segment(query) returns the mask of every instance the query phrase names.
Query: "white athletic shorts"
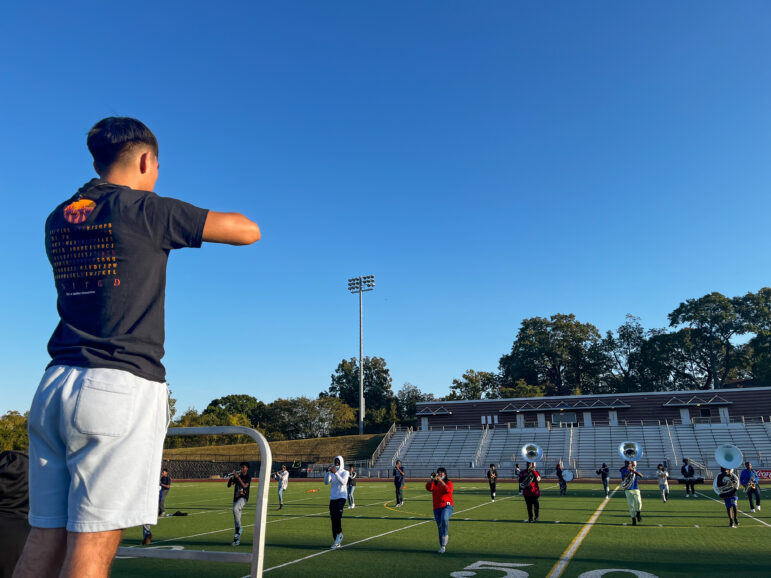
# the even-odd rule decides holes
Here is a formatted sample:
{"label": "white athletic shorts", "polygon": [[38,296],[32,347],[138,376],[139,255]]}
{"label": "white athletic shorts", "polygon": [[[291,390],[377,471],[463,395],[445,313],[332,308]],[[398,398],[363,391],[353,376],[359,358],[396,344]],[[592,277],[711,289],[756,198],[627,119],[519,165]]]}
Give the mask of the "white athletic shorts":
{"label": "white athletic shorts", "polygon": [[113,369],[54,366],[46,371],[34,397],[29,417],[29,484],[30,502],[29,523],[34,528],[65,528],[72,532],[99,532],[157,523],[159,483],[163,445],[169,421],[168,389],[166,384],[143,379],[125,371]]}

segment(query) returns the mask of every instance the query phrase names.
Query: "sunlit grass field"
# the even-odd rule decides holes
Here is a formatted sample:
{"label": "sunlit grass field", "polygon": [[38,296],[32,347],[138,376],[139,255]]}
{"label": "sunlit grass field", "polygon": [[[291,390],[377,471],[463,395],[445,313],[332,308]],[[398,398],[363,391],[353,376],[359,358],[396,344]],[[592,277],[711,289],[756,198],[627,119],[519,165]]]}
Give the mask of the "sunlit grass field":
{"label": "sunlit grass field", "polygon": [[[446,554],[437,554],[438,538],[431,508],[431,497],[420,482],[407,483],[404,507],[394,508],[393,484],[385,482],[358,482],[355,508],[343,512],[343,549],[330,551],[332,539],[328,510],[329,490],[321,481],[301,482],[290,481],[283,510],[278,511],[275,481],[271,486],[264,569],[269,576],[420,576],[489,577],[512,576],[619,577],[636,575],[629,572],[603,572],[611,568],[635,571],[637,576],[771,575],[771,499],[759,513],[750,514],[745,496],[740,495],[740,527],[729,529],[724,507],[708,486],[699,486],[699,497],[686,499],[680,486],[673,485],[669,503],[663,504],[656,485],[643,485],[643,524],[632,527],[623,493],[619,488],[579,542],[577,538],[605,499],[599,484],[570,483],[567,496],[559,496],[555,484],[543,484],[540,522],[528,525],[524,500],[518,496],[513,483],[499,483],[496,501],[491,503],[486,482],[456,484],[455,513],[450,524],[450,538]],[[251,550],[255,491],[242,519],[245,527],[240,548],[233,548],[232,491],[223,483],[175,483],[167,499],[167,513],[186,512],[186,517],[163,517],[153,529],[153,547],[217,550]],[[113,568],[112,576],[175,577],[248,577],[248,565],[140,559],[117,559]],[[141,528],[127,529],[122,546],[140,547]],[[554,568],[562,557],[567,563],[559,574]],[[572,544],[577,547],[571,555],[566,554]]]}

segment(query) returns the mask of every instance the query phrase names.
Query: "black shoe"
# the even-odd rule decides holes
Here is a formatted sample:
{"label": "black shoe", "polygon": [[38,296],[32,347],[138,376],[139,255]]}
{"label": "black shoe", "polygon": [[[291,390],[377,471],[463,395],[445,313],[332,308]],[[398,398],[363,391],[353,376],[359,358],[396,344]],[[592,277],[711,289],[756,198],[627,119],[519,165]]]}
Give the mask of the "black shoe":
{"label": "black shoe", "polygon": [[632,519],[632,525],[635,526],[637,525],[637,522],[635,518],[633,516]]}
{"label": "black shoe", "polygon": [[283,508],[283,504],[280,504],[278,509],[281,510]]}
{"label": "black shoe", "polygon": [[641,516],[641,512],[639,510],[636,514],[636,520],[639,522],[641,522],[642,518]]}

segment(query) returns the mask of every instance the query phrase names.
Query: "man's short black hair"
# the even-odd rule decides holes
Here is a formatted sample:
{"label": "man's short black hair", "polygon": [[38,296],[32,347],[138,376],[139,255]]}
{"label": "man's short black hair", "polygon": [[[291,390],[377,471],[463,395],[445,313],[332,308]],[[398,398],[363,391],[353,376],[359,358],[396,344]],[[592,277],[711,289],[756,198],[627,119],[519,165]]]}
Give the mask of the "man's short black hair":
{"label": "man's short black hair", "polygon": [[127,154],[138,146],[144,145],[150,147],[157,157],[158,153],[158,143],[154,134],[141,121],[128,117],[109,117],[101,120],[92,127],[88,134],[87,141],[87,146],[93,157],[96,170],[100,175]]}
{"label": "man's short black hair", "polygon": [[240,467],[246,466],[248,469],[250,466],[250,464],[248,462],[244,461],[240,463],[239,466]]}

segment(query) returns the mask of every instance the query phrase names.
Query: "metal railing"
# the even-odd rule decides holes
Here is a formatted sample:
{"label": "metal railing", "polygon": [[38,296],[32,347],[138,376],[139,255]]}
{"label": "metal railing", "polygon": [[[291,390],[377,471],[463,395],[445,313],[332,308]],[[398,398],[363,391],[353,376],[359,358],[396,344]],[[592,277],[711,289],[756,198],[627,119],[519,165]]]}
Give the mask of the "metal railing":
{"label": "metal railing", "polygon": [[239,553],[198,550],[170,550],[144,549],[133,547],[118,547],[117,555],[134,557],[217,562],[246,563],[251,564],[250,578],[262,577],[263,570],[265,535],[268,501],[268,493],[270,481],[269,470],[272,464],[272,454],[268,443],[264,436],[254,429],[240,426],[211,426],[213,427],[169,428],[166,436],[223,434],[227,435],[248,435],[257,442],[260,452],[260,466],[254,529],[253,548],[251,553]]}
{"label": "metal railing", "polygon": [[482,434],[480,441],[478,445],[474,456],[473,461],[474,466],[478,466],[479,462],[481,458],[487,436],[488,436],[489,428],[485,427]]}
{"label": "metal railing", "polygon": [[373,453],[369,461],[369,467],[373,467],[377,460],[381,455],[390,441],[397,429],[396,423],[394,422],[385,435]]}
{"label": "metal railing", "polygon": [[397,449],[392,457],[391,461],[391,465],[394,465],[399,457],[401,450],[403,449],[413,432],[413,428],[411,426],[406,432],[405,436]]}

